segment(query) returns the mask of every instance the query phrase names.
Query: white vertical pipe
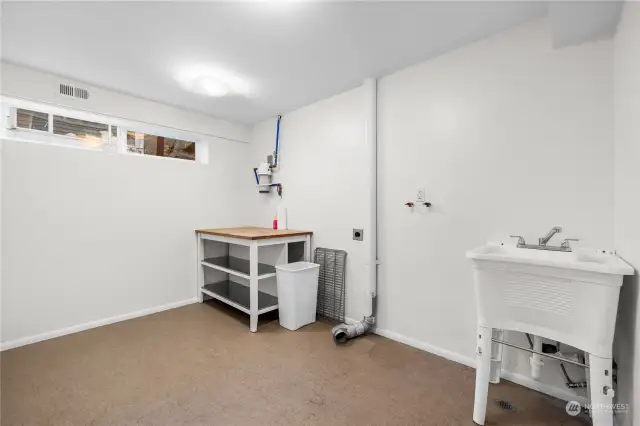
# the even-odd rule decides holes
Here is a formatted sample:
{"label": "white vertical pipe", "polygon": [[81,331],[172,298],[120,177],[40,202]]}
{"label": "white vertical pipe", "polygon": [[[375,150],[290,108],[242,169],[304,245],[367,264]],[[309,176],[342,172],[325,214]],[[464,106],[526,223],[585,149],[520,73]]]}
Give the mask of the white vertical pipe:
{"label": "white vertical pipe", "polygon": [[[541,375],[541,370],[544,364],[542,360],[540,355],[535,353],[530,357],[531,371],[531,375],[534,380],[539,380]],[[542,352],[542,338],[534,335],[533,338],[533,350],[540,352]]]}
{"label": "white vertical pipe", "polygon": [[377,294],[377,267],[378,263],[377,254],[377,161],[378,155],[377,132],[377,81],[373,78],[364,80],[365,98],[365,143],[369,152],[369,193],[369,232],[364,234],[369,243],[368,246],[367,266],[368,272],[368,294],[371,299],[371,304],[369,316],[374,315],[373,299]]}

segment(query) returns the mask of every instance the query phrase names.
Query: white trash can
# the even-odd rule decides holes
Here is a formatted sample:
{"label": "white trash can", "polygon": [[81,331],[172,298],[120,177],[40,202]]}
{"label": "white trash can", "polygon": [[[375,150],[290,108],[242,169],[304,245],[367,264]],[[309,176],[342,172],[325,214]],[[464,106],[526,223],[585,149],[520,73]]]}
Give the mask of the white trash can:
{"label": "white trash can", "polygon": [[276,266],[277,286],[279,314],[279,321],[281,326],[290,330],[296,330],[305,325],[315,322],[316,318],[316,311],[318,287],[319,269],[320,265],[308,262],[296,262]]}

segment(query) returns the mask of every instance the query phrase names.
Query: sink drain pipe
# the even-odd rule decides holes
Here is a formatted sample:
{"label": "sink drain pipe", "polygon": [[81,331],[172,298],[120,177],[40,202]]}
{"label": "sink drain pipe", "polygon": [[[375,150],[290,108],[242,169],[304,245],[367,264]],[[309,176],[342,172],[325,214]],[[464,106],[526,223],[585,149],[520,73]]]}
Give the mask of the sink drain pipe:
{"label": "sink drain pipe", "polygon": [[373,78],[366,79],[363,85],[365,92],[365,142],[369,150],[369,161],[370,165],[369,176],[370,188],[369,204],[370,202],[368,219],[369,231],[364,234],[368,241],[367,252],[367,259],[368,283],[367,296],[370,300],[370,307],[369,314],[361,321],[354,324],[340,324],[332,329],[333,340],[337,344],[342,344],[351,339],[362,335],[372,330],[375,324],[377,291],[378,261],[377,230],[377,189],[378,153],[377,130],[377,81]]}

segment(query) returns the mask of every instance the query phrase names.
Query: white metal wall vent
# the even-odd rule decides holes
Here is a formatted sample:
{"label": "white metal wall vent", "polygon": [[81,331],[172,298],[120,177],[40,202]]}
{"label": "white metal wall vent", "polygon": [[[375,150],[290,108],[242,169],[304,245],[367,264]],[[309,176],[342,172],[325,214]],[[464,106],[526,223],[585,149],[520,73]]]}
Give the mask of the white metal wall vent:
{"label": "white metal wall vent", "polygon": [[89,92],[87,89],[76,87],[72,85],[66,84],[61,83],[59,91],[61,95],[81,99],[85,99],[85,100],[89,98]]}

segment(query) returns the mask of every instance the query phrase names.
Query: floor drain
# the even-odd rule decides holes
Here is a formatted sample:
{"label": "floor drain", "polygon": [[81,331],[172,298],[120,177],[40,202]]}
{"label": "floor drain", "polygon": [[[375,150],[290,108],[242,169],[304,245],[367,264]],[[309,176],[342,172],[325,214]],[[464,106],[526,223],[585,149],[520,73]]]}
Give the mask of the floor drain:
{"label": "floor drain", "polygon": [[496,403],[503,411],[508,412],[514,412],[516,411],[516,407],[509,402],[504,400],[496,400]]}

